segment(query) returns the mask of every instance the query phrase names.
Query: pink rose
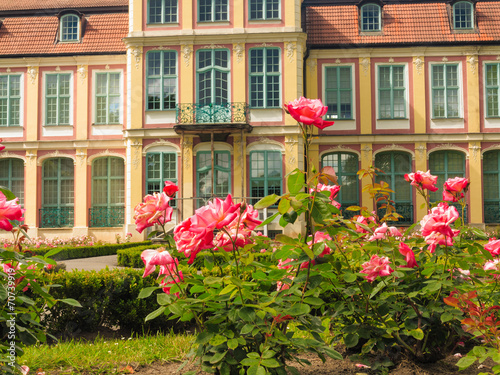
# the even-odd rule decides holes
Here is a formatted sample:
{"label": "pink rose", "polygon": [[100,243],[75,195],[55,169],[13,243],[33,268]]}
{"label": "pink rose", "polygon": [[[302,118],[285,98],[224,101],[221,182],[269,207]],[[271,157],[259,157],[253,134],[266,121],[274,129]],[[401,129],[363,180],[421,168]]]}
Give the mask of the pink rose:
{"label": "pink rose", "polygon": [[178,251],[182,252],[185,256],[189,258],[188,264],[192,264],[196,256],[201,250],[208,249],[213,247],[213,228],[201,227],[194,227],[191,219],[194,217],[190,217],[177,226],[174,231],[174,238]]}
{"label": "pink rose", "polygon": [[500,255],[500,240],[498,240],[495,238],[491,238],[487,244],[485,246],[484,244],[484,249],[490,252],[492,256],[496,256]]}
{"label": "pink rose", "polygon": [[313,100],[301,97],[284,105],[285,110],[297,121],[307,125],[313,125],[320,129],[323,129],[334,124],[334,121],[325,121],[321,118],[327,113],[328,107],[323,105],[320,99],[313,99]]}
{"label": "pink rose", "polygon": [[427,189],[434,192],[438,190],[438,189],[435,185],[437,181],[438,177],[430,174],[430,170],[426,172],[418,171],[414,173],[405,174],[405,179],[413,185],[421,189]]}
{"label": "pink rose", "polygon": [[172,216],[173,210],[169,205],[170,198],[164,193],[155,193],[152,195],[145,195],[143,203],[139,203],[134,209],[135,213],[134,217],[136,226],[136,230],[140,233],[146,228],[154,225],[156,221],[162,224],[170,221]]}
{"label": "pink rose", "polygon": [[165,267],[172,264],[176,263],[178,259],[174,259],[166,249],[162,247],[157,249],[150,249],[144,250],[141,254],[141,258],[145,265],[145,270],[143,276],[143,278],[155,271],[157,264],[161,267]]}
{"label": "pink rose", "polygon": [[[486,271],[490,270],[493,271],[498,271],[499,269],[499,265],[500,259],[496,258],[498,259],[490,260],[486,261],[483,267],[484,270]],[[496,279],[500,279],[500,274],[496,274],[492,276]]]}
{"label": "pink rose", "polygon": [[210,228],[215,228],[220,229],[232,222],[238,215],[238,211],[241,204],[233,204],[230,193],[224,201],[218,198],[215,198],[205,206],[196,210],[192,221],[194,226],[200,226]]}
{"label": "pink rose", "polygon": [[165,185],[163,189],[163,192],[168,196],[172,198],[175,197],[177,191],[179,191],[179,189],[177,185],[170,181],[165,181]]}
{"label": "pink rose", "polygon": [[406,267],[411,268],[418,267],[413,250],[407,245],[405,243],[401,242],[399,246],[399,252],[405,257],[407,264],[404,266],[400,266],[402,267]]}
{"label": "pink rose", "polygon": [[336,208],[340,209],[341,205],[340,203],[334,200],[337,196],[340,190],[340,186],[338,185],[327,185],[320,183],[318,183],[316,187],[317,188],[312,188],[310,189],[310,193],[325,191],[329,192],[329,198],[331,202]]}
{"label": "pink rose", "polygon": [[[324,242],[328,240],[332,240],[332,238],[326,233],[320,231],[316,231],[314,235],[314,244]],[[321,254],[317,256],[322,257],[331,253],[331,249],[325,242],[325,246]],[[309,241],[308,244],[311,248],[311,250],[313,245],[312,241]]]}
{"label": "pink rose", "polygon": [[[367,217],[365,217],[361,215],[360,215],[356,217],[356,223],[362,224],[366,226],[371,222],[373,223],[375,222],[375,218],[373,216]],[[361,233],[369,233],[369,231],[359,225],[356,225],[356,232]]]}
{"label": "pink rose", "polygon": [[368,241],[372,241],[379,240],[387,238],[387,236],[397,237],[401,237],[402,235],[397,228],[392,226],[388,227],[386,223],[384,222],[381,226],[376,229],[371,237],[366,240]]}
{"label": "pink rose", "polygon": [[470,183],[468,179],[460,177],[454,177],[456,178],[451,178],[447,180],[444,184],[443,196],[443,200],[453,202],[457,202],[464,197],[464,192],[467,192]]}
{"label": "pink rose", "polygon": [[361,272],[366,274],[366,279],[370,282],[374,281],[377,276],[387,276],[391,274],[394,270],[389,266],[390,262],[388,258],[384,256],[380,257],[376,254],[371,257],[370,261],[368,261],[362,264],[363,268]]}
{"label": "pink rose", "polygon": [[5,195],[0,191],[0,229],[8,231],[12,231],[13,227],[11,220],[24,221],[23,215],[25,210],[21,208],[18,202],[18,198],[8,201]]}
{"label": "pink rose", "polygon": [[[0,150],[1,152],[4,148],[5,150],[5,146],[1,144],[0,145]],[[0,138],[0,142],[3,142],[3,139]]]}

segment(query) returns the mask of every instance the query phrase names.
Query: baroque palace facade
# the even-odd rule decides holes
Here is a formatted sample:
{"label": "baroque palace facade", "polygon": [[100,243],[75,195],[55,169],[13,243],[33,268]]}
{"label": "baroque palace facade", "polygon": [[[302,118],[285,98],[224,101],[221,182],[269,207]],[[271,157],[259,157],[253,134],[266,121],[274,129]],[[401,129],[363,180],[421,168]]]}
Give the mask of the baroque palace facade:
{"label": "baroque palace facade", "polygon": [[[283,104],[300,96],[319,98],[330,108],[325,118],[336,121],[334,126],[318,131],[311,150],[316,166],[334,166],[342,186],[338,201],[344,206],[361,205],[376,210],[355,173],[374,164],[386,172],[381,178],[393,187],[395,204],[405,226],[423,217],[422,201],[404,180],[404,174],[421,169],[439,176],[439,186],[449,177],[464,176],[472,180],[467,203],[467,222],[476,225],[500,224],[500,1],[390,1],[250,0],[242,2],[227,0],[19,0],[15,2],[0,0],[0,135],[6,148],[0,155],[0,185],[8,186],[20,197],[31,236],[66,237],[88,234],[112,242],[117,234],[132,233],[135,240],[144,237],[135,231],[133,210],[146,194],[161,190],[165,179],[179,184],[173,224],[189,216],[210,197],[228,195],[253,202],[266,194],[286,192],[285,175],[304,164],[302,142],[296,122],[281,109]],[[264,231],[271,236],[281,229],[272,223]],[[441,190],[431,197],[439,201]],[[291,231],[301,230],[298,224]]]}

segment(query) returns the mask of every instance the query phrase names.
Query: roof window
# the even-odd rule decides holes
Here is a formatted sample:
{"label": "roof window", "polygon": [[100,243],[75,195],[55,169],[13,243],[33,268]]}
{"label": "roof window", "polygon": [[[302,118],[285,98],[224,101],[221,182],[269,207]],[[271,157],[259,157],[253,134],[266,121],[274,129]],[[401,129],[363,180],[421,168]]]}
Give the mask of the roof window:
{"label": "roof window", "polygon": [[361,32],[368,32],[381,31],[381,8],[379,4],[369,3],[362,6],[360,10],[361,28]]}
{"label": "roof window", "polygon": [[468,1],[457,1],[453,6],[453,26],[455,30],[469,30],[474,28],[474,8],[472,3]]}
{"label": "roof window", "polygon": [[79,42],[82,36],[83,14],[76,11],[71,10],[69,11],[64,11],[58,14],[59,22],[59,31],[58,40],[59,42],[70,43]]}

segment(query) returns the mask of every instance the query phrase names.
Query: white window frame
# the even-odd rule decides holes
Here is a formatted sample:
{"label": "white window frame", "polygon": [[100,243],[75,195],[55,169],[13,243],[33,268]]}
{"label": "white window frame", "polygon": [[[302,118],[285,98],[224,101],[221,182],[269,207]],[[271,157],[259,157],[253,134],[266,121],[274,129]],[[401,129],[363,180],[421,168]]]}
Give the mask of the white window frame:
{"label": "white window frame", "polygon": [[[20,76],[19,85],[20,86],[19,93],[19,124],[13,125],[10,122],[10,117],[11,110],[10,102],[11,98],[8,92],[7,99],[8,112],[7,117],[7,125],[1,126],[0,125],[0,129],[2,129],[2,134],[5,130],[12,129],[18,129],[23,127],[24,121],[24,74],[21,72],[14,72],[10,73],[4,73],[0,74],[0,76]],[[9,86],[8,91],[10,87],[10,77],[9,79]]]}
{"label": "white window frame", "polygon": [[[452,17],[453,29],[456,30],[474,30],[475,26],[475,16],[474,7],[473,3],[472,3],[468,1],[459,1],[454,4],[453,3],[452,12]],[[469,6],[470,12],[470,19],[471,27],[457,27],[457,24],[455,15],[457,6],[462,4],[466,4]]]}
{"label": "white window frame", "polygon": [[[43,77],[42,79],[44,99],[42,109],[43,123],[45,127],[56,128],[73,127],[74,123],[74,99],[75,101],[74,94],[74,71],[65,71],[61,70],[59,71],[51,71],[43,72]],[[70,91],[69,110],[69,124],[59,125],[60,124],[54,125],[47,125],[46,117],[47,107],[47,103],[45,95],[46,90],[47,86],[47,75],[54,75],[57,74],[70,74],[70,80],[69,82],[70,86],[69,93]]]}
{"label": "white window frame", "polygon": [[[362,5],[360,8],[360,28],[361,32],[380,32],[382,29],[382,8],[380,5],[373,3],[369,3]],[[364,15],[364,11],[369,7],[377,7],[378,9],[378,28],[376,29],[367,29],[365,28]]]}
{"label": "white window frame", "polygon": [[[124,106],[123,102],[124,88],[124,71],[121,69],[110,69],[108,70],[93,70],[92,75],[92,125],[99,127],[118,127],[122,128],[124,119]],[[98,73],[119,73],[120,75],[119,90],[120,88],[120,97],[119,102],[120,104],[119,123],[103,124],[96,122],[97,116],[96,84],[97,82],[96,78]]]}
{"label": "white window frame", "polygon": [[[81,39],[81,17],[76,14],[72,13],[68,13],[60,17],[60,23],[59,28],[60,26],[59,42],[68,43],[72,43],[79,42]],[[70,17],[75,17],[78,19],[77,26],[77,35],[76,39],[64,39],[65,34],[64,33],[64,20]]]}

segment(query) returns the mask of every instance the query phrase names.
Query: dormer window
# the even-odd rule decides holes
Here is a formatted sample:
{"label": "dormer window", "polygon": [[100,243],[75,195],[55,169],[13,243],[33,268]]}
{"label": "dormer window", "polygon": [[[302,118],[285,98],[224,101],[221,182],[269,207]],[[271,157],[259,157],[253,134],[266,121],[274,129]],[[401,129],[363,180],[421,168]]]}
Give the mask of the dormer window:
{"label": "dormer window", "polygon": [[381,31],[381,8],[378,4],[369,3],[371,4],[366,4],[361,7],[361,31],[366,32]]}
{"label": "dormer window", "polygon": [[60,26],[59,31],[60,29],[59,42],[79,42],[81,38],[81,18],[79,15],[72,13],[68,13],[60,16]]}
{"label": "dormer window", "polygon": [[453,5],[453,21],[454,29],[458,30],[462,30],[473,29],[473,3],[466,1],[459,1]]}

